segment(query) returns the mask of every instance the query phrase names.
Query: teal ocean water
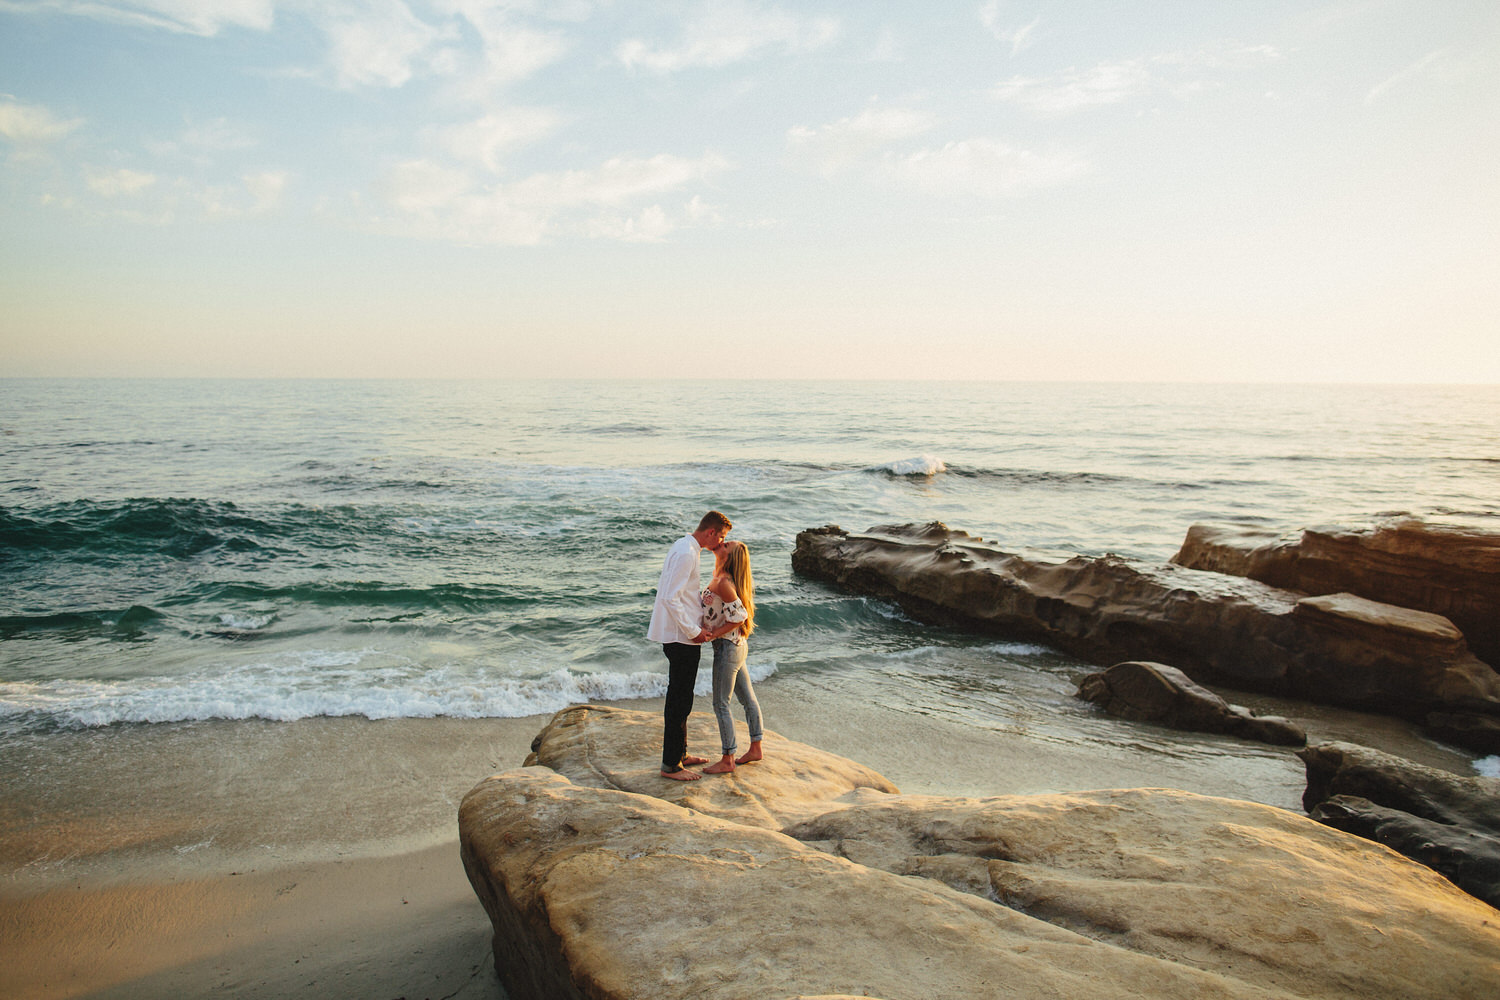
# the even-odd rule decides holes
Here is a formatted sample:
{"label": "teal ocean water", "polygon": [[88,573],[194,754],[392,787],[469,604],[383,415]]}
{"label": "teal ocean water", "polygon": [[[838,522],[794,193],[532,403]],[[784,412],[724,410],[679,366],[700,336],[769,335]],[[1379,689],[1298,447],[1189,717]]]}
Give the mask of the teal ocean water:
{"label": "teal ocean water", "polygon": [[884,604],[840,594],[791,574],[789,554],[801,528],[940,520],[1006,546],[1167,560],[1195,521],[1232,521],[1285,529],[1397,512],[1500,530],[1500,387],[1438,387],[671,381],[261,381],[0,380],[0,735],[210,719],[290,720],[321,715],[494,717],[546,713],[581,700],[660,696],[666,662],[644,634],[662,553],[711,506],[727,512],[753,554],[761,616],[750,659],[752,676],[834,677],[881,699],[977,726],[1027,726],[1061,740],[1091,712],[1072,697],[1085,666],[1049,649],[925,628]]}

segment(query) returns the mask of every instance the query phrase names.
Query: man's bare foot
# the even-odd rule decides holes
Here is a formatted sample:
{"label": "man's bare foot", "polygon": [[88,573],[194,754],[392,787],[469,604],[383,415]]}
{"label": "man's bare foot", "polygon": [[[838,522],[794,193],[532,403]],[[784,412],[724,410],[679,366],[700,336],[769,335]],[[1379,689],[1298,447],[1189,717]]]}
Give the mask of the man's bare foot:
{"label": "man's bare foot", "polygon": [[717,774],[730,773],[735,770],[735,762],[730,754],[725,754],[718,762],[704,768],[704,774]]}
{"label": "man's bare foot", "polygon": [[695,766],[705,764],[709,762],[707,758],[689,755],[683,757],[682,764],[685,766]]}
{"label": "man's bare foot", "polygon": [[745,764],[762,760],[763,756],[760,741],[753,741],[747,752],[735,760],[735,764]]}
{"label": "man's bare foot", "polygon": [[695,781],[701,779],[701,775],[686,768],[682,768],[678,770],[671,772],[664,770],[660,772],[662,777],[679,781]]}

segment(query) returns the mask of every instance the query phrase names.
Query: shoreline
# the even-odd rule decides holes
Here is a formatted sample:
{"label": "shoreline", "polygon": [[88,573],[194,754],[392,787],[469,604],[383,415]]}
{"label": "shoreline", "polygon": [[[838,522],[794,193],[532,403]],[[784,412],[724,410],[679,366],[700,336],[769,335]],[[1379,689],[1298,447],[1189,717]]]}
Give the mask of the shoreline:
{"label": "shoreline", "polygon": [[[49,1000],[215,994],[236,997],[502,997],[490,950],[491,926],[464,873],[457,846],[457,802],[488,774],[521,766],[548,714],[506,720],[317,718],[283,723],[256,721],[141,725],[20,739],[0,746],[0,762],[14,778],[0,805],[0,992]],[[1044,730],[1000,730],[875,703],[857,676],[794,676],[769,678],[757,687],[770,731],[870,765],[907,793],[977,796],[1120,787],[1169,787],[1299,809],[1304,770],[1290,751],[1206,737],[1203,752],[1162,753],[1145,728],[1110,723],[1111,741],[1084,745],[1050,740]],[[1225,693],[1261,712],[1299,713],[1313,742],[1366,732],[1370,742],[1425,763],[1461,771],[1469,759],[1422,739],[1404,722]],[[659,713],[660,698],[609,703]],[[699,697],[694,710],[709,713],[708,699]]]}

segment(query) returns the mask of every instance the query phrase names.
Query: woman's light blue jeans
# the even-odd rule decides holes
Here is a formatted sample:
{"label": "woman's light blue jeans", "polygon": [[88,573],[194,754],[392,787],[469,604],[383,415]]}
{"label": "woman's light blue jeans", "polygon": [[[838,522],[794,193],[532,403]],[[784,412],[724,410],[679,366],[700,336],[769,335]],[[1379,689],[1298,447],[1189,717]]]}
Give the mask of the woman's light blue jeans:
{"label": "woman's light blue jeans", "polygon": [[724,755],[732,754],[738,744],[728,701],[732,691],[744,709],[750,739],[753,743],[763,738],[761,713],[745,663],[748,652],[748,642],[735,643],[725,638],[714,639],[713,682],[712,698]]}

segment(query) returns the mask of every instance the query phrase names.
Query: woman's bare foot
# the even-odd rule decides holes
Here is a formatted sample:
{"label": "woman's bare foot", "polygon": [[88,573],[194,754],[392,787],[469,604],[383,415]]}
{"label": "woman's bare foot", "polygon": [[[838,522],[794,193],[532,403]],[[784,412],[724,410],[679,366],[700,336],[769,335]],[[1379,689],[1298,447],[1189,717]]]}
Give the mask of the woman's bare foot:
{"label": "woman's bare foot", "polygon": [[746,753],[735,760],[735,764],[745,764],[762,760],[763,757],[761,745],[761,741],[753,741]]}
{"label": "woman's bare foot", "polygon": [[715,774],[730,773],[735,770],[735,762],[731,755],[725,754],[718,762],[704,768],[704,774]]}
{"label": "woman's bare foot", "polygon": [[683,757],[682,764],[685,766],[695,766],[705,764],[709,762],[707,758],[689,755]]}
{"label": "woman's bare foot", "polygon": [[682,768],[678,770],[671,772],[664,770],[660,772],[662,777],[679,781],[695,781],[701,779],[701,775],[686,768]]}

